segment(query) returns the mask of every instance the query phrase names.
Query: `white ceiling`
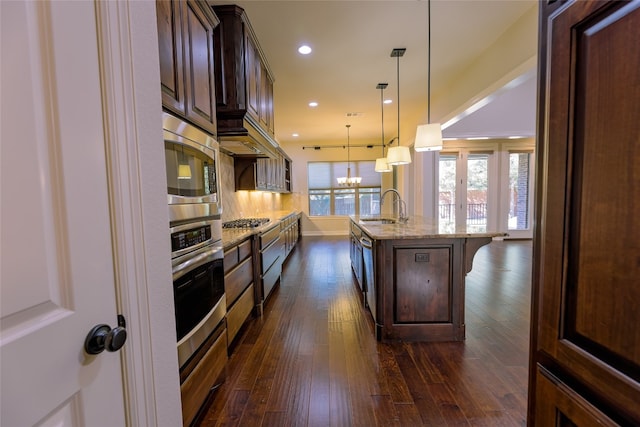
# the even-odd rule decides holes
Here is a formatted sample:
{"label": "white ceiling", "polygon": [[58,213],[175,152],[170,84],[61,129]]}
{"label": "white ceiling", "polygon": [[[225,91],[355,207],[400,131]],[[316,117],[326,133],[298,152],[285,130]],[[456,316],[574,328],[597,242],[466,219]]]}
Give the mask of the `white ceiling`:
{"label": "white ceiling", "polygon": [[[351,144],[377,142],[381,140],[381,121],[380,92],[375,86],[381,81],[390,84],[383,94],[394,102],[384,107],[385,140],[389,141],[397,132],[397,59],[389,57],[393,48],[407,48],[405,55],[399,59],[400,75],[400,91],[401,139],[404,145],[413,141],[417,125],[427,121],[427,2],[414,0],[376,1],[236,1],[246,12],[275,77],[274,100],[276,139],[281,142],[298,142],[304,146],[346,140],[345,124],[350,124]],[[457,75],[481,55],[498,37],[535,4],[535,0],[433,0],[431,7],[432,44],[431,69],[432,98]],[[467,117],[461,117],[442,132],[447,137],[533,135],[535,124],[535,75],[531,74],[514,87],[501,90],[487,98],[487,105]],[[297,48],[306,42],[314,51],[305,57],[297,53]],[[319,107],[308,107],[309,101],[318,101]],[[226,4],[230,2],[210,0],[210,4]],[[362,113],[356,117],[347,117],[347,113]]]}

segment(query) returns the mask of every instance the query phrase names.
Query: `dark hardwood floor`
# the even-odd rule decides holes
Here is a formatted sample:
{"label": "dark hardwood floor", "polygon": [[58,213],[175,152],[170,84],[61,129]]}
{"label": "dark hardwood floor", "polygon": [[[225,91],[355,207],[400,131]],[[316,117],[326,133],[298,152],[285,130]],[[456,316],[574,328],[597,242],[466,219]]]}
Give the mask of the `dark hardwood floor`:
{"label": "dark hardwood floor", "polygon": [[303,237],[284,267],[281,284],[267,302],[263,317],[249,320],[240,334],[228,363],[225,381],[214,393],[206,412],[200,419],[201,426],[524,426],[526,416],[531,256],[531,241],[494,242],[477,251],[472,271],[466,277],[466,342],[381,344],[374,339],[371,317],[361,303],[358,289],[350,267],[348,239]]}

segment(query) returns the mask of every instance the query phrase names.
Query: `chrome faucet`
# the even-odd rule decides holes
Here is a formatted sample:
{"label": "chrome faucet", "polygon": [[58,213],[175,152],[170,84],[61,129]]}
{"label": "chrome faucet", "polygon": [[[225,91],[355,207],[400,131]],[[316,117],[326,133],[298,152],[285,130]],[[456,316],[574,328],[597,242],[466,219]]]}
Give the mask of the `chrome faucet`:
{"label": "chrome faucet", "polygon": [[382,213],[383,202],[384,204],[384,198],[387,193],[391,192],[395,194],[398,201],[398,208],[399,222],[406,223],[409,219],[406,213],[406,204],[401,198],[400,194],[397,190],[392,188],[387,190],[383,192],[380,198],[380,210]]}

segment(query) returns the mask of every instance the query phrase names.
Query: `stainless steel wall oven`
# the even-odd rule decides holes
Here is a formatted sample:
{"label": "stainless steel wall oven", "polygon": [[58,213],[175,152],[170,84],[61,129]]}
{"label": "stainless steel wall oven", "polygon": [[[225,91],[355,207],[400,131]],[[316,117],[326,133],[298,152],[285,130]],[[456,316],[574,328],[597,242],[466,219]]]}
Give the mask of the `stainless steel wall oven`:
{"label": "stainless steel wall oven", "polygon": [[211,135],[171,114],[163,112],[163,135],[164,139],[172,258],[173,286],[174,296],[178,354],[181,370],[192,357],[198,359],[198,350],[213,333],[218,334],[225,326],[226,306],[224,286],[221,210],[219,175],[219,144]]}
{"label": "stainless steel wall oven", "polygon": [[223,328],[226,314],[226,303],[224,286],[223,251],[221,243],[221,227],[220,220],[210,219],[205,221],[190,222],[171,228],[172,264],[178,355],[180,366],[184,365],[205,341],[218,327]]}
{"label": "stainless steel wall oven", "polygon": [[165,153],[167,180],[167,187],[170,221],[174,222],[205,217],[220,217],[222,207],[220,199],[219,168],[219,144],[212,136],[168,113],[163,112],[163,135],[165,147]]}

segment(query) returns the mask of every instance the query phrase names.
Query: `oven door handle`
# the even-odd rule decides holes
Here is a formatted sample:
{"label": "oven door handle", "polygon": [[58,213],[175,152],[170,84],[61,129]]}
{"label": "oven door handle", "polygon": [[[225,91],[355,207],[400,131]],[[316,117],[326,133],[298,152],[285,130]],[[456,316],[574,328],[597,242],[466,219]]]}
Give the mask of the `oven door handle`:
{"label": "oven door handle", "polygon": [[172,271],[173,275],[173,280],[176,280],[188,272],[203,265],[215,260],[224,258],[221,255],[223,248],[219,246],[217,246],[202,252],[191,258],[190,258],[182,263],[175,266]]}

